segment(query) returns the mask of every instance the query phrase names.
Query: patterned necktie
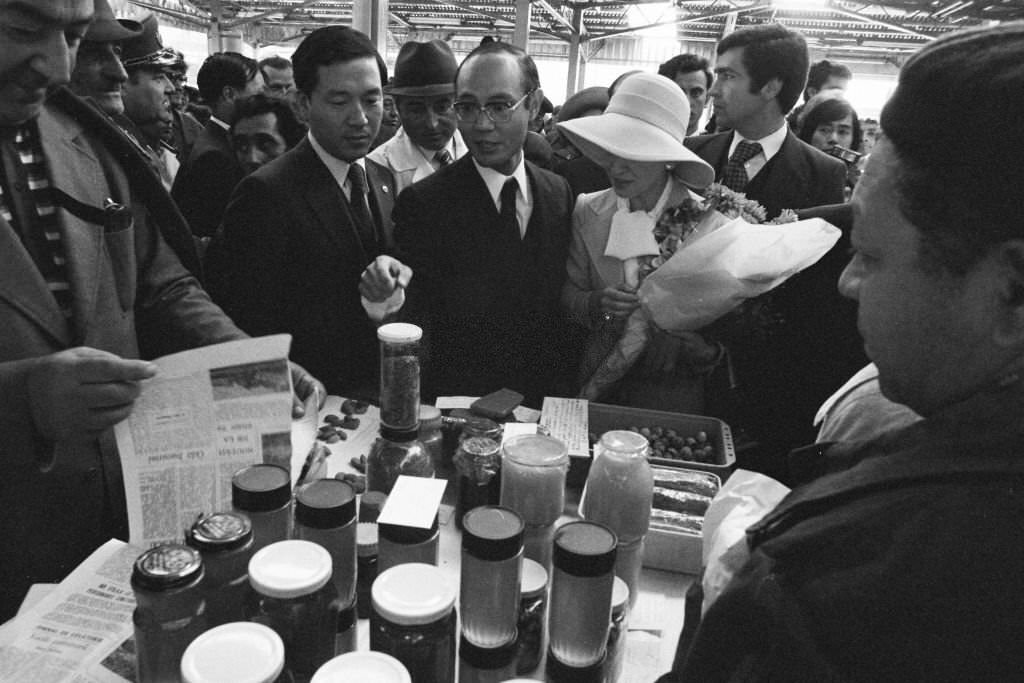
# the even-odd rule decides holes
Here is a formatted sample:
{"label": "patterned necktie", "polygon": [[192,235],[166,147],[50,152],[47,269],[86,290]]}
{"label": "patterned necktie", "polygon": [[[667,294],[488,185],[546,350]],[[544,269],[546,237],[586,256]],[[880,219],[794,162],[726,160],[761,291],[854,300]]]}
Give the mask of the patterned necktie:
{"label": "patterned necktie", "polygon": [[451,155],[446,148],[441,150],[437,151],[433,158],[440,164],[441,168],[442,167],[449,165],[453,160]]}
{"label": "patterned necktie", "polygon": [[761,153],[763,147],[758,143],[753,143],[741,140],[729,159],[722,176],[721,183],[727,187],[737,192],[744,192],[749,180],[745,167],[746,162]]}
{"label": "patterned necktie", "polygon": [[372,257],[378,255],[378,246],[375,225],[367,204],[367,181],[364,169],[353,162],[349,167],[348,178],[350,185],[350,192],[349,205],[359,237],[365,251]]}
{"label": "patterned necktie", "polygon": [[521,233],[516,211],[516,193],[518,188],[518,184],[515,178],[510,178],[505,182],[500,195],[500,219],[503,232],[509,235],[514,235],[517,241],[521,239]]}

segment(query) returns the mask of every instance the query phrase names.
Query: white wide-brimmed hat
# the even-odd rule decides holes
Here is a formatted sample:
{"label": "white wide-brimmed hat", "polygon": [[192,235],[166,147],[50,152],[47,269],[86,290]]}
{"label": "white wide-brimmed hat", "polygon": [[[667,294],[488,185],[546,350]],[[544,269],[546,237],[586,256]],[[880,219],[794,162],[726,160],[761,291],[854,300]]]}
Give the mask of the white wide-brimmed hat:
{"label": "white wide-brimmed hat", "polygon": [[714,169],[683,145],[689,119],[689,102],[682,90],[674,81],[660,75],[639,73],[625,79],[616,90],[603,114],[557,123],[558,127],[583,154],[600,164],[612,155],[631,161],[660,162],[674,165],[673,173],[681,182],[694,189],[703,189],[714,181]]}

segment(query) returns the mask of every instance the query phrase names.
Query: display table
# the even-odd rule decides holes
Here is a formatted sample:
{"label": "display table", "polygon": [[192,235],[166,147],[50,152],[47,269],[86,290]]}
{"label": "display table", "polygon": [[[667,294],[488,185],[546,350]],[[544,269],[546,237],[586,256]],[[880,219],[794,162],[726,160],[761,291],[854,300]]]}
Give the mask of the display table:
{"label": "display table", "polygon": [[[683,622],[685,593],[694,579],[691,575],[645,569],[641,575],[640,592],[630,616],[624,669],[620,683],[649,683],[671,668],[676,644]],[[351,459],[367,454],[377,435],[379,416],[377,409],[371,405],[367,413],[357,416],[360,420],[359,428],[347,433],[347,439],[327,445],[332,454],[327,460],[327,476],[356,471],[350,464]],[[440,525],[439,566],[457,580],[460,572],[461,535],[454,525],[453,507],[455,492],[454,482],[449,482],[439,516]],[[300,472],[313,437],[297,433],[293,435],[294,451],[292,465],[293,473]],[[575,512],[580,492],[569,489],[567,493],[566,509],[558,524],[576,519]],[[326,414],[340,414],[341,397],[329,396],[320,414],[320,424]],[[359,649],[369,649],[368,620],[359,620]],[[316,430],[311,420],[305,420],[305,424],[297,423],[296,430]],[[543,664],[533,677],[543,681]]]}

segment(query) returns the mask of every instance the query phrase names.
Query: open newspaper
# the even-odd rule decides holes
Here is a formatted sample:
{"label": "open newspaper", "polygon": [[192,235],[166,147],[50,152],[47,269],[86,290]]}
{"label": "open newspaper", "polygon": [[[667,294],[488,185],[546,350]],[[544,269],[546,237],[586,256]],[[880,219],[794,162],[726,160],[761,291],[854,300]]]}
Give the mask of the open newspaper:
{"label": "open newspaper", "polygon": [[133,633],[132,613],[136,604],[129,580],[133,563],[142,550],[137,547],[112,539],[95,551],[64,580],[36,604],[0,628],[0,680],[22,683],[121,683],[135,680],[135,661],[131,637]]}
{"label": "open newspaper", "polygon": [[145,548],[161,542],[179,541],[199,514],[231,509],[231,476],[245,465],[267,461],[290,468],[292,385],[287,357],[291,339],[287,334],[217,344],[155,359],[159,369],[157,376],[144,382],[130,417],[114,427],[124,475],[131,542]]}

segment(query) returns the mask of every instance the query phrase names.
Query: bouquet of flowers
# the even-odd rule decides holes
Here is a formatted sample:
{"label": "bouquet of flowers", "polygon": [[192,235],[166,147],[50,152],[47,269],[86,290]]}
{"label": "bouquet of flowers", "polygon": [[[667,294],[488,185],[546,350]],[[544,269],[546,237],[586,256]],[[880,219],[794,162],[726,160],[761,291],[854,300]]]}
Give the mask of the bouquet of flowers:
{"label": "bouquet of flowers", "polygon": [[659,254],[628,259],[625,263],[626,284],[637,288],[641,306],[627,319],[622,337],[582,388],[579,396],[595,401],[627,373],[643,353],[650,340],[653,325],[670,333],[699,330],[740,306],[744,301],[767,292],[818,260],[837,242],[841,231],[820,219],[798,221],[795,213],[787,210],[771,222],[765,224],[765,210],[756,202],[719,184],[709,186],[705,198],[691,198],[664,210],[653,228]]}

